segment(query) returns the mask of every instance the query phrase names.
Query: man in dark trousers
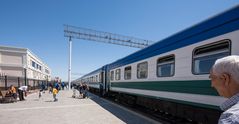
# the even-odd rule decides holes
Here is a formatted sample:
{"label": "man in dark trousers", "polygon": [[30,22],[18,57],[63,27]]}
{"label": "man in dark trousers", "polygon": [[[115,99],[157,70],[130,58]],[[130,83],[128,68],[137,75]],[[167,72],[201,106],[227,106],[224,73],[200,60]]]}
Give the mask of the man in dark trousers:
{"label": "man in dark trousers", "polygon": [[28,88],[28,86],[22,86],[18,88],[19,98],[20,101],[25,100],[24,97],[23,93],[26,93]]}

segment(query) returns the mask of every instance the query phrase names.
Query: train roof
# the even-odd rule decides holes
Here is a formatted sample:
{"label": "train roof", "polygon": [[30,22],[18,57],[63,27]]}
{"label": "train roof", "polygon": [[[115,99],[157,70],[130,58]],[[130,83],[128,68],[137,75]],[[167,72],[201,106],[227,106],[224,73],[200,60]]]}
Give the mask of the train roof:
{"label": "train roof", "polygon": [[83,76],[75,80],[81,79],[85,77],[89,76],[100,73],[102,71],[106,69],[107,65],[105,65],[101,67]]}
{"label": "train roof", "polygon": [[99,68],[98,69],[91,72],[81,77],[82,78],[92,75],[98,73],[102,71],[103,67]]}
{"label": "train roof", "polygon": [[100,72],[106,69],[112,69],[125,65],[142,60],[146,59],[150,57],[164,53],[193,44],[204,40],[207,39],[227,33],[234,31],[239,29],[239,4],[231,9],[212,17],[204,21],[184,30],[173,35],[169,37],[155,43],[150,46],[147,47],[127,56],[118,60],[114,62],[97,69],[79,78],[80,79]]}
{"label": "train roof", "polygon": [[192,44],[217,36],[234,31],[238,29],[239,29],[239,5],[238,5],[233,8],[229,10],[217,15],[202,22],[184,30],[171,36],[167,38],[157,42],[145,48],[127,56],[114,62],[110,64],[109,65],[109,69],[112,69],[125,65],[142,60],[143,60],[150,57],[164,53],[180,48],[184,47],[188,45]]}

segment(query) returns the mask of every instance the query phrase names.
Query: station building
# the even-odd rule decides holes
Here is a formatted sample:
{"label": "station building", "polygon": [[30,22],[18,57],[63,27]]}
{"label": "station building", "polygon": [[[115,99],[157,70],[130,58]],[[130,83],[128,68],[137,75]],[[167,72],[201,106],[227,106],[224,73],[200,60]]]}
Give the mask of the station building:
{"label": "station building", "polygon": [[21,48],[5,46],[0,46],[0,87],[3,87],[7,85],[7,87],[11,85],[19,86],[24,85],[36,86],[39,85],[39,82],[47,82],[51,80],[51,70],[43,61],[27,48]]}

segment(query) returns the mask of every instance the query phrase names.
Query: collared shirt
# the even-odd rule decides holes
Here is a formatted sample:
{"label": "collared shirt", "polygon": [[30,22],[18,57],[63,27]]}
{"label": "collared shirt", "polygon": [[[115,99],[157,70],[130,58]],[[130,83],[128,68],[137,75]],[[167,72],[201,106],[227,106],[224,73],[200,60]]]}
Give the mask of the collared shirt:
{"label": "collared shirt", "polygon": [[17,89],[24,91],[27,91],[28,86],[22,86]]}
{"label": "collared shirt", "polygon": [[218,122],[220,124],[239,124],[239,93],[236,94],[224,102],[220,107],[224,112],[222,113]]}

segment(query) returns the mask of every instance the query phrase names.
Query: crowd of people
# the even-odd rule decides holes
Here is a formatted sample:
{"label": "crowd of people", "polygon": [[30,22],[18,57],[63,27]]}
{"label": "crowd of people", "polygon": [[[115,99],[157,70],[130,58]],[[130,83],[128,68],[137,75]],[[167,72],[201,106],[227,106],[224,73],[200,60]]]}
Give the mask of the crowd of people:
{"label": "crowd of people", "polygon": [[[39,91],[39,99],[41,98],[43,93],[45,93],[45,90],[48,89],[50,94],[54,95],[53,96],[53,100],[54,102],[58,101],[57,97],[57,93],[58,94],[60,90],[65,90],[63,89],[68,88],[68,85],[67,85],[63,82],[54,81],[53,83],[49,83],[47,89],[46,86],[42,83],[43,84],[39,87],[41,87]],[[81,83],[78,85],[74,84],[70,87],[73,89],[73,93],[72,97],[76,98],[78,96],[78,98],[88,98],[88,92],[89,88],[87,84],[85,83]],[[76,95],[77,90],[80,93],[78,93],[79,95]]]}
{"label": "crowd of people", "polygon": [[[42,96],[44,92],[45,93],[46,90],[48,90],[50,91],[48,92],[53,94],[53,101],[57,101],[58,99],[56,98],[57,94],[60,90],[63,90],[69,86],[67,85],[63,82],[61,82],[55,81],[54,83],[50,83],[40,82],[39,89],[39,100]],[[25,100],[24,96],[25,98],[29,92],[28,93],[29,89],[30,86],[21,86],[17,88],[14,86],[12,85],[7,89],[6,94],[4,98],[8,98],[9,100],[11,97],[11,101],[8,102],[16,102],[19,100],[17,99],[18,97],[20,102],[21,101]]]}
{"label": "crowd of people", "polygon": [[[73,91],[73,95],[72,96],[73,98],[77,98],[77,96],[80,98],[88,98],[88,94],[89,86],[85,83],[79,83],[81,84],[76,85],[78,84],[74,84],[72,85]],[[78,92],[79,95],[77,95],[77,90]]]}
{"label": "crowd of people", "polygon": [[[40,94],[38,96],[40,100],[47,89],[48,91],[49,89],[49,94],[52,94],[53,96],[53,100],[54,102],[58,101],[57,96],[60,90],[64,90],[64,89],[68,88],[68,84],[67,86],[64,82],[55,81],[53,82],[48,83],[42,82],[40,82],[38,93]],[[17,101],[17,97],[19,97],[19,101],[22,101],[26,99],[23,97],[26,97],[28,92],[30,88],[29,87],[31,86],[21,86],[17,88],[15,86],[11,85],[8,89],[5,96],[9,98],[11,97],[13,100],[13,102],[15,102]],[[89,88],[87,84],[84,82],[85,83],[75,84],[71,85],[72,90],[73,88],[73,93],[72,97],[77,98],[88,98],[88,92]],[[77,92],[78,90],[78,94]]]}
{"label": "crowd of people", "polygon": [[54,81],[53,83],[49,83],[48,86],[48,88],[45,88],[47,87],[43,84],[42,84],[40,89],[39,92],[39,100],[41,97],[43,92],[44,94],[45,92],[45,90],[48,89],[50,94],[51,92],[53,95],[53,100],[54,102],[58,101],[57,96],[58,92],[61,90],[63,90],[69,86],[67,85],[63,82]]}
{"label": "crowd of people", "polygon": [[[49,83],[47,84],[43,82],[40,83],[39,88],[39,94],[38,96],[40,100],[47,89],[48,91],[49,89],[49,94],[52,94],[53,96],[53,100],[54,102],[58,101],[57,96],[60,90],[65,90],[63,89],[68,88],[68,85],[67,85],[63,82],[54,81],[53,83]],[[24,95],[26,98],[30,86],[20,86],[20,87],[16,89],[12,84],[7,91],[6,93],[6,97],[11,98],[9,97],[13,98],[13,102],[16,102],[17,100],[17,96],[19,96],[19,101],[21,101],[25,100]],[[72,85],[73,91],[73,96],[71,96],[75,98],[77,97],[76,92],[77,90],[79,93],[78,98],[88,98],[88,92],[89,88],[87,84],[85,83],[81,83],[78,85],[74,84]]]}
{"label": "crowd of people", "polygon": [[72,85],[73,90],[73,94],[72,97],[74,98],[78,97],[77,96],[77,90],[79,95],[78,96],[80,98],[88,98],[88,92],[89,88],[87,84],[85,83],[80,83],[79,85],[75,84]]}
{"label": "crowd of people", "polygon": [[[17,96],[20,96],[19,97],[19,101],[21,101],[25,100],[24,97],[25,96],[27,96],[28,88],[28,86],[20,86],[16,91],[16,89],[12,84],[7,91],[5,97],[6,98],[12,98],[14,99],[10,102],[17,102]],[[18,95],[16,94],[18,93]]]}

